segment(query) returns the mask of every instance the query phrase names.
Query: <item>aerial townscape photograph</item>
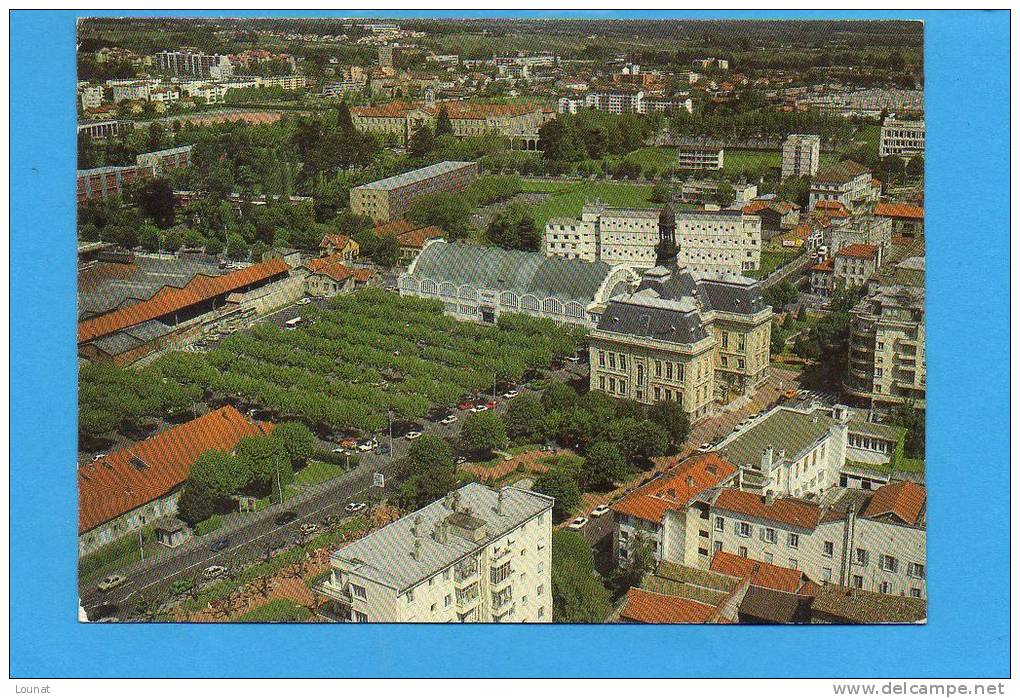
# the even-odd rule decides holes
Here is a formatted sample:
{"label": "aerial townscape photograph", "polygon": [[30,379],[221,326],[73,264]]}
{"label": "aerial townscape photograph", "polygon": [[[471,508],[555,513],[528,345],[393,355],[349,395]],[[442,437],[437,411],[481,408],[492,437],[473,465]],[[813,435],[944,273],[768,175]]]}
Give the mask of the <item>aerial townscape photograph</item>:
{"label": "aerial townscape photograph", "polygon": [[799,20],[86,17],[77,21],[77,594],[79,622],[231,623],[926,624],[925,23],[918,21]]}

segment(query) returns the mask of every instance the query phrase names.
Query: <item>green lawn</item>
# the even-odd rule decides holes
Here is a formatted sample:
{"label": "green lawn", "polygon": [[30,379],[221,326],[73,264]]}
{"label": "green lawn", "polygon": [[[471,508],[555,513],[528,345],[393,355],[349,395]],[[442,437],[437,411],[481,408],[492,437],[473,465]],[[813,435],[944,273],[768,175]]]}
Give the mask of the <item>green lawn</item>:
{"label": "green lawn", "polygon": [[238,622],[298,622],[307,620],[312,614],[309,609],[294,602],[289,599],[273,599],[262,606],[251,611],[238,618]]}
{"label": "green lawn", "polygon": [[294,485],[314,485],[322,483],[340,476],[346,471],[343,466],[312,460],[310,460],[307,466],[298,471],[295,475],[293,482]]}
{"label": "green lawn", "polygon": [[747,272],[747,275],[755,278],[764,279],[780,267],[791,262],[800,255],[800,250],[774,249],[762,249],[761,255],[760,270]]}
{"label": "green lawn", "polygon": [[[769,169],[781,167],[781,153],[778,149],[774,151],[758,150],[724,149],[724,166],[721,174],[726,177],[738,177],[743,175],[750,179],[757,179]],[[658,175],[664,171],[676,167],[677,161],[677,147],[643,147],[631,152],[624,157],[623,161],[636,163],[642,167],[642,171],[651,170]],[[836,154],[822,153],[820,162],[823,167],[838,161]],[[706,171],[706,175],[712,177],[719,173]]]}
{"label": "green lawn", "polygon": [[[79,557],[78,568],[79,576],[82,581],[87,583],[98,580],[107,574],[140,560],[141,556],[137,531],[102,547],[92,553]],[[153,527],[149,526],[142,529],[146,553],[151,555],[159,551],[162,547],[154,541]]]}
{"label": "green lawn", "polygon": [[657,206],[651,199],[653,186],[600,181],[556,181],[524,180],[523,185],[524,191],[551,193],[551,198],[531,210],[539,228],[544,228],[546,221],[551,218],[560,217],[575,218],[580,216],[585,200],[600,199],[611,207],[653,208]]}

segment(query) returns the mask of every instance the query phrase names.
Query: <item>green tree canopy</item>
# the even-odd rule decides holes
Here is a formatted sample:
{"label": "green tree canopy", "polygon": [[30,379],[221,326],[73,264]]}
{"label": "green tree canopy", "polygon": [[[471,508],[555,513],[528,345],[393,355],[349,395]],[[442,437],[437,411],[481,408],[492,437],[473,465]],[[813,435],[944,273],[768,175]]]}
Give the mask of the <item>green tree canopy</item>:
{"label": "green tree canopy", "polygon": [[408,142],[408,150],[413,157],[422,158],[428,155],[435,148],[435,137],[430,127],[422,124],[411,136]]}
{"label": "green tree canopy", "polygon": [[215,502],[212,494],[203,481],[191,478],[185,483],[177,503],[177,517],[193,528],[198,523],[207,519],[215,513]]}
{"label": "green tree canopy", "polygon": [[462,442],[466,450],[476,453],[489,453],[505,445],[507,438],[506,430],[502,420],[497,414],[490,410],[484,412],[472,414],[465,419],[460,436]]}
{"label": "green tree canopy", "polygon": [[580,485],[586,490],[605,490],[610,489],[614,486],[616,481],[621,479],[627,474],[627,464],[619,449],[614,445],[607,442],[598,442],[591,445],[585,453],[585,464],[580,475]]}
{"label": "green tree canopy", "polygon": [[677,450],[686,442],[690,431],[690,424],[688,416],[678,403],[670,401],[658,402],[647,410],[648,419],[663,429],[667,434],[670,446]]}
{"label": "green tree canopy", "polygon": [[291,464],[298,467],[302,467],[318,446],[314,435],[306,425],[300,422],[290,421],[276,425],[271,434],[271,438],[276,441]]}
{"label": "green tree canopy", "polygon": [[196,460],[189,472],[188,480],[197,482],[202,484],[214,499],[226,499],[238,493],[247,481],[247,474],[234,457],[221,451],[212,450],[202,453]]}
{"label": "green tree canopy", "polygon": [[437,137],[447,135],[453,135],[454,131],[453,128],[446,105],[444,104],[440,109],[437,119],[435,134]]}
{"label": "green tree canopy", "polygon": [[511,438],[524,437],[529,437],[540,431],[545,413],[539,398],[532,394],[528,393],[519,396],[510,402],[504,417],[507,433]]}
{"label": "green tree canopy", "polygon": [[553,620],[557,622],[576,623],[600,623],[606,620],[611,610],[609,594],[594,568],[595,561],[590,547],[584,538],[571,531],[559,530],[552,533],[552,568]]}
{"label": "green tree canopy", "polygon": [[554,518],[559,521],[570,516],[581,503],[581,492],[574,478],[565,470],[557,468],[542,474],[536,481],[534,487],[535,491],[553,497],[555,501],[553,511]]}

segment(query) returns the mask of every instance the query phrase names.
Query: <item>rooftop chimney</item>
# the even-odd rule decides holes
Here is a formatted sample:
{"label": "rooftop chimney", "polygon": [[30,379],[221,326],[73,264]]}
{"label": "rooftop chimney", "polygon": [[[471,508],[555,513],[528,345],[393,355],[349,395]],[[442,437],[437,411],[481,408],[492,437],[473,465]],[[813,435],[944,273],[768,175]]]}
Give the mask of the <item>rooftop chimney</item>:
{"label": "rooftop chimney", "polygon": [[771,471],[774,458],[774,450],[772,445],[768,445],[762,452],[761,463],[761,470],[766,473]]}
{"label": "rooftop chimney", "polygon": [[766,492],[764,500],[766,505],[771,505],[775,503],[776,496],[774,492],[770,490]]}
{"label": "rooftop chimney", "polygon": [[498,490],[497,496],[496,503],[494,510],[496,514],[501,515],[503,514],[504,488]]}

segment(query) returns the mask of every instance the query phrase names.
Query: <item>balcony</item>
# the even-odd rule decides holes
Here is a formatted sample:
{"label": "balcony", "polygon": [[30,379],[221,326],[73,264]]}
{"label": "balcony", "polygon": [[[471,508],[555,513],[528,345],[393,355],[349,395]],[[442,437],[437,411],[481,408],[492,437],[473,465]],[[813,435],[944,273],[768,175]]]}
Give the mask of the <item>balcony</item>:
{"label": "balcony", "polygon": [[490,565],[495,565],[500,562],[509,557],[512,551],[509,547],[505,547],[507,548],[502,548],[493,553],[490,559]]}
{"label": "balcony", "polygon": [[475,584],[463,590],[459,589],[456,590],[456,604],[458,609],[465,610],[474,607],[478,602],[480,598],[479,587]]}
{"label": "balcony", "polygon": [[465,586],[470,583],[477,580],[480,572],[480,568],[477,561],[472,561],[471,564],[461,565],[454,568],[454,577],[455,585],[460,586]]}
{"label": "balcony", "polygon": [[334,584],[329,576],[326,579],[315,586],[313,591],[330,599],[349,605],[353,603],[353,599],[346,585]]}
{"label": "balcony", "polygon": [[513,599],[508,589],[506,594],[501,595],[493,594],[492,603],[492,609],[493,613],[496,613],[512,604]]}

